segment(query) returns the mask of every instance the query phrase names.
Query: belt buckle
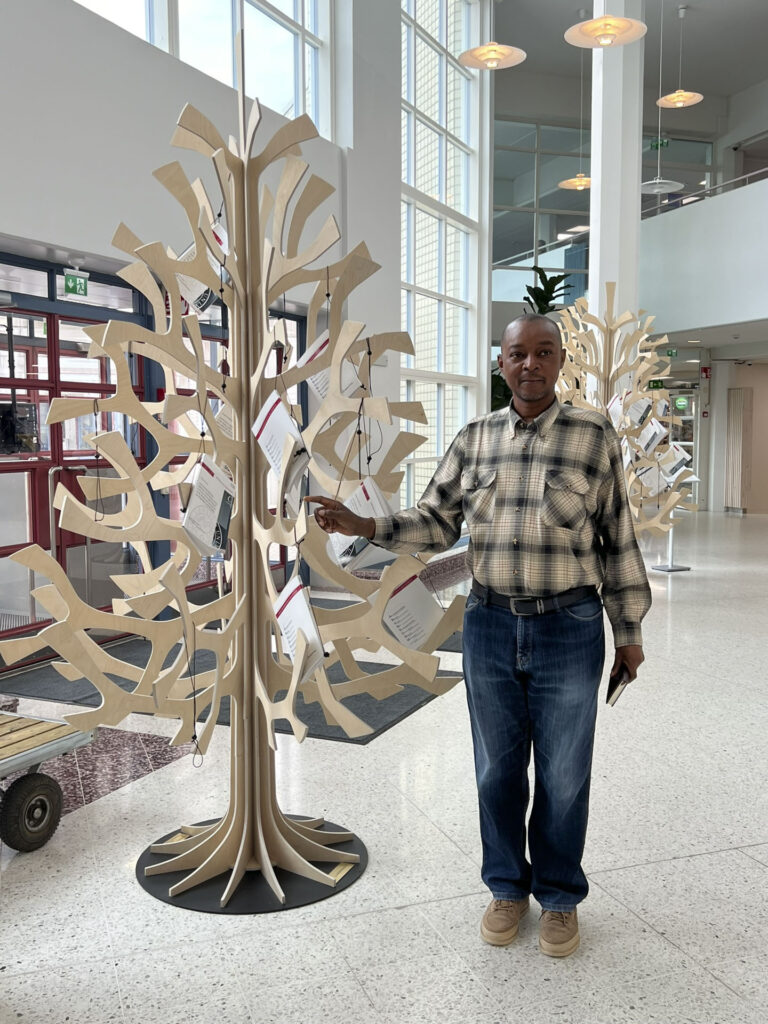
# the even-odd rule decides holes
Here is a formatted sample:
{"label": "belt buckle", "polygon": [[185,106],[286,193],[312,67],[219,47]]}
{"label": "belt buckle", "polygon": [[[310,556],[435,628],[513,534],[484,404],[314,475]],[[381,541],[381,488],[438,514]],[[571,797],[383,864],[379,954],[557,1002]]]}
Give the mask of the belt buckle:
{"label": "belt buckle", "polygon": [[[516,598],[510,598],[510,606],[513,613],[519,616],[528,617],[537,613],[535,612],[522,610],[518,608],[518,602]],[[531,603],[532,599],[522,599],[520,603]]]}

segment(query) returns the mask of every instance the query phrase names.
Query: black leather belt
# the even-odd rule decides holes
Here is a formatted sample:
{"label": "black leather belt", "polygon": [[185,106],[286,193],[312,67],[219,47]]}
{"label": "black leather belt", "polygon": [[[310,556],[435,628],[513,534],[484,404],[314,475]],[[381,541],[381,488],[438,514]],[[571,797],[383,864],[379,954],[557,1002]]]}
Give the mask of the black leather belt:
{"label": "black leather belt", "polygon": [[473,579],[471,591],[485,603],[506,608],[518,615],[524,616],[544,614],[568,607],[586,599],[597,595],[596,587],[591,585],[574,588],[556,595],[540,598],[516,598],[501,594],[480,584]]}

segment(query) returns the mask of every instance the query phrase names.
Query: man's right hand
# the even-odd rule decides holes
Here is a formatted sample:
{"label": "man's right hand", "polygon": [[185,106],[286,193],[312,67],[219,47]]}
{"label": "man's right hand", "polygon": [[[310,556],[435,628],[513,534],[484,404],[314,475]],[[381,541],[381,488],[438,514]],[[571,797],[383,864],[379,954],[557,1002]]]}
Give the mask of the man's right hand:
{"label": "man's right hand", "polygon": [[315,511],[315,518],[319,526],[328,534],[339,533],[349,536],[361,536],[369,540],[373,539],[375,531],[375,519],[359,517],[337,500],[318,495],[312,495],[304,498],[304,502],[317,504],[322,506]]}

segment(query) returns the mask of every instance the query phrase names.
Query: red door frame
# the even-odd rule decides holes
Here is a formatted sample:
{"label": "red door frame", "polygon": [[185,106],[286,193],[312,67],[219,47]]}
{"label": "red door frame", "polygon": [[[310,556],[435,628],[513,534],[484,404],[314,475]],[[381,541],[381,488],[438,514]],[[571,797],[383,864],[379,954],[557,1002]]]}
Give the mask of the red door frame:
{"label": "red door frame", "polygon": [[[0,480],[5,473],[25,473],[29,475],[29,539],[21,543],[0,545],[0,557],[6,557],[34,542],[46,549],[50,548],[50,527],[48,495],[49,471],[56,467],[63,467],[55,483],[63,483],[82,501],[84,496],[77,485],[75,466],[87,461],[88,467],[106,469],[110,466],[106,460],[96,457],[91,449],[64,451],[62,423],[48,426],[49,450],[44,454],[21,455],[12,461],[0,461]],[[69,381],[62,378],[60,363],[61,345],[59,326],[61,322],[87,326],[103,322],[67,315],[27,310],[21,307],[0,311],[0,316],[22,317],[46,322],[48,378],[30,377],[20,378],[0,377],[0,390],[22,392],[31,399],[37,398],[34,404],[40,409],[40,395],[45,395],[48,403],[65,393],[69,396],[83,395],[105,397],[115,393],[115,387],[106,380],[106,364],[102,363],[100,383]],[[72,547],[84,545],[84,539],[68,531],[63,531],[56,525],[56,559],[66,572],[67,553]],[[40,620],[1,632],[4,639],[38,630],[51,619]],[[143,358],[137,357],[135,391],[141,400],[144,396],[144,373]],[[141,467],[147,462],[144,432],[138,431],[139,451],[137,459]],[[20,353],[26,346],[19,344],[15,347]],[[38,429],[43,426],[38,411]]]}

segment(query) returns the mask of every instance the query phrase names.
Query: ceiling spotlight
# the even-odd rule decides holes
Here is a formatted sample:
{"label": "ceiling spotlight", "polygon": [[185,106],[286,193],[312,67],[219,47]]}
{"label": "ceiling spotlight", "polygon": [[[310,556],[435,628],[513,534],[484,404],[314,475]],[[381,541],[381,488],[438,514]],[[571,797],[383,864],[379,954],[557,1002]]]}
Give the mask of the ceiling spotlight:
{"label": "ceiling spotlight", "polygon": [[572,45],[585,48],[599,48],[616,47],[637,41],[644,36],[647,30],[646,25],[641,21],[629,18],[606,15],[601,17],[581,22],[569,28],[564,35],[565,40]]}
{"label": "ceiling spotlight", "polygon": [[526,58],[526,52],[516,47],[500,44],[493,41],[463,52],[458,59],[463,66],[484,70],[496,70],[511,67],[522,63]]}

